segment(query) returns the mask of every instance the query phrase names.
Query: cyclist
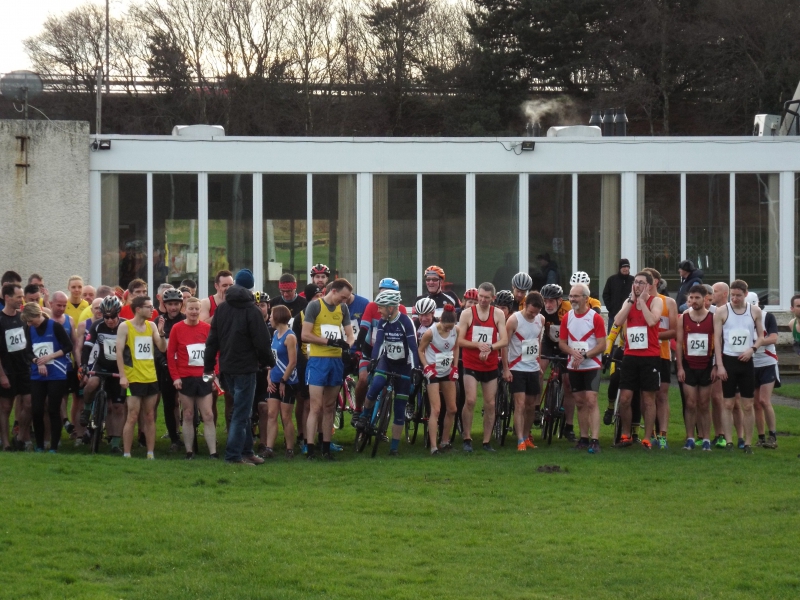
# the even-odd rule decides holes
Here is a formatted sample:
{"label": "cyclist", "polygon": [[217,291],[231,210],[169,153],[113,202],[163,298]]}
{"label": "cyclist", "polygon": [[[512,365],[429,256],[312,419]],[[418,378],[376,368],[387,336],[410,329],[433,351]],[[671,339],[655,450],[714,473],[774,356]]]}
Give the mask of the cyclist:
{"label": "cyclist", "polygon": [[632,414],[631,405],[634,392],[639,390],[642,411],[645,422],[645,436],[641,443],[644,448],[650,450],[652,446],[650,439],[654,434],[654,426],[656,417],[655,404],[655,395],[660,387],[661,348],[658,336],[660,319],[663,309],[663,302],[659,297],[650,295],[649,290],[653,283],[653,276],[648,271],[641,271],[635,275],[631,294],[613,321],[616,326],[625,327],[627,341],[620,372],[620,391],[619,410],[622,430],[622,434],[619,445],[623,447],[633,445],[630,435]]}
{"label": "cyclist", "polygon": [[544,301],[540,293],[534,291],[526,295],[523,309],[511,315],[506,324],[506,328],[509,341],[507,351],[503,352],[502,358],[504,379],[510,383],[510,390],[513,397],[515,410],[514,427],[517,438],[517,451],[524,451],[536,448],[532,438],[529,433],[534,421],[535,410],[539,402],[540,384],[540,371],[539,358],[545,322],[541,313],[544,309]]}
{"label": "cyclist", "polygon": [[44,415],[46,406],[50,419],[50,452],[57,452],[62,430],[61,411],[61,402],[66,393],[67,381],[67,373],[70,362],[69,356],[73,343],[63,326],[47,316],[37,302],[25,304],[21,312],[21,320],[28,326],[27,337],[28,350],[33,354],[31,373],[32,416],[36,445],[35,452],[45,451],[45,430]]}
{"label": "cyclist", "polygon": [[[570,279],[570,286],[582,284],[590,287],[591,280],[589,275],[583,271],[578,271],[573,273]],[[588,304],[589,308],[599,313],[601,312],[601,304],[599,300],[589,296]]]}
{"label": "cyclist", "polygon": [[120,323],[117,334],[117,347],[123,351],[117,353],[117,363],[120,374],[120,386],[130,391],[127,401],[128,412],[123,434],[124,457],[130,458],[133,439],[133,432],[141,410],[144,415],[144,430],[147,448],[147,459],[154,459],[155,433],[155,406],[159,392],[153,350],[155,346],[164,353],[167,347],[158,330],[150,321],[154,307],[150,296],[136,296],[130,305],[134,315],[133,320]]}
{"label": "cyclist", "polygon": [[301,296],[297,294],[297,283],[295,277],[290,273],[283,273],[280,278],[278,284],[280,296],[271,300],[271,307],[282,305],[287,307],[290,310],[292,317],[290,328],[293,323],[293,320],[306,308],[307,304],[313,298],[307,297],[304,292]]}
{"label": "cyclist", "polygon": [[526,298],[533,286],[533,281],[529,274],[524,272],[519,272],[511,279],[513,297],[517,305],[515,309],[520,311],[524,310]]}
{"label": "cyclist", "polygon": [[[173,378],[169,371],[167,356],[156,349],[155,356],[159,388],[163,402],[164,419],[173,452],[181,450],[180,437],[178,430],[178,423],[180,419],[180,408],[177,401],[177,389],[173,384]],[[174,326],[184,320],[186,316],[181,312],[184,305],[183,294],[178,290],[170,287],[162,292],[161,301],[165,311],[158,319],[157,324],[159,335],[165,338],[165,343],[169,343],[171,332]]]}
{"label": "cyclist", "polygon": [[[780,387],[778,368],[778,358],[775,346],[778,340],[778,325],[775,316],[771,313],[763,311],[763,326],[765,338],[753,357],[755,377],[755,400],[754,405],[756,426],[758,433],[758,446],[768,449],[777,449],[775,412],[771,402],[773,388]],[[765,425],[769,436],[765,437]],[[757,306],[758,301],[757,296],[755,302]]]}
{"label": "cyclist", "polygon": [[494,286],[487,281],[479,286],[478,305],[462,312],[458,327],[464,368],[465,405],[462,412],[463,432],[464,437],[463,450],[472,453],[471,429],[477,396],[477,383],[481,383],[484,402],[483,435],[483,450],[491,452],[495,451],[490,444],[495,415],[495,397],[497,389],[499,350],[509,345],[503,312],[499,309],[491,305],[495,292]]}
{"label": "cyclist", "polygon": [[416,302],[414,308],[414,316],[412,320],[417,332],[418,342],[424,333],[434,326],[434,324],[437,320],[434,314],[437,308],[435,303],[431,298],[423,297]]}
{"label": "cyclist", "polygon": [[465,291],[463,301],[463,306],[462,310],[477,305],[478,301],[478,292],[477,288],[470,288]]}
{"label": "cyclist", "polygon": [[187,459],[194,458],[194,411],[199,411],[204,427],[204,436],[211,458],[219,459],[216,447],[216,432],[212,408],[212,383],[203,379],[205,345],[210,331],[210,325],[200,320],[201,303],[199,299],[192,297],[185,302],[186,316],[184,320],[176,322],[171,330],[166,355],[168,369],[172,384],[177,391],[178,397],[183,413],[183,439]]}
{"label": "cyclist", "polygon": [[705,290],[702,285],[696,284],[688,290],[688,308],[678,320],[676,353],[677,359],[677,377],[682,386],[685,398],[684,416],[687,438],[684,446],[684,450],[693,450],[696,445],[694,437],[695,428],[702,441],[702,450],[711,452],[709,403],[711,394],[711,384],[716,375],[713,363],[713,314],[704,306]]}
{"label": "cyclist", "polygon": [[[453,304],[456,308],[460,308],[461,304],[457,297],[454,293],[444,291],[442,286],[445,280],[445,273],[443,269],[435,265],[431,265],[424,271],[424,276],[427,293],[417,298],[417,300],[424,297],[431,298],[436,303],[437,309],[442,309],[445,304]],[[437,310],[437,318],[442,310]]]}
{"label": "cyclist", "polygon": [[[459,341],[455,306],[446,305],[438,323],[429,328],[421,337],[419,344],[419,356],[424,375],[428,381],[427,390],[431,410],[428,425],[431,453],[436,456],[440,452],[452,449],[450,437],[457,411],[456,388],[455,382],[458,378]],[[441,411],[440,392],[445,402],[445,415],[442,430],[441,447],[437,448],[439,415]]]}
{"label": "cyclist", "polygon": [[597,401],[602,363],[599,357],[606,349],[605,322],[599,313],[589,307],[590,293],[588,284],[579,284],[572,285],[569,296],[572,309],[562,320],[559,341],[560,348],[569,358],[567,366],[571,389],[577,406],[580,434],[576,449],[587,449],[590,454],[600,453],[599,439],[600,423],[600,415]]}
{"label": "cyclist", "polygon": [[506,319],[517,310],[518,304],[511,292],[507,290],[501,290],[497,292],[492,304],[501,310],[505,319]]}
{"label": "cyclist", "polygon": [[396,382],[394,405],[392,408],[394,416],[390,449],[390,456],[397,456],[411,382],[411,368],[418,368],[420,360],[413,323],[407,315],[401,313],[398,308],[401,300],[400,291],[384,290],[375,299],[383,319],[378,324],[376,341],[373,347],[372,360],[377,362],[371,384],[369,388],[361,418],[357,425],[362,428],[368,423],[372,407],[386,384],[388,372],[396,373],[399,377]]}
{"label": "cyclist", "polygon": [[201,307],[200,320],[210,324],[218,306],[225,301],[225,294],[228,288],[234,284],[233,272],[224,269],[217,272],[214,279],[215,294],[201,300]]}
{"label": "cyclist", "polygon": [[[85,336],[81,356],[81,373],[85,384],[84,391],[85,406],[80,416],[80,422],[82,426],[88,425],[95,393],[101,381],[98,376],[88,376],[87,372],[92,368],[96,371],[115,374],[119,373],[117,361],[117,336],[120,320],[121,303],[115,295],[109,295],[100,302],[101,318],[93,322]],[[111,453],[121,453],[120,443],[125,419],[125,394],[121,389],[119,379],[110,377],[105,380],[105,389],[108,400],[108,413],[106,421],[107,434],[111,439]]]}
{"label": "cyclist", "polygon": [[[331,272],[328,266],[322,263],[317,263],[311,268],[310,273],[311,281],[309,282],[314,284],[319,288],[324,290],[329,281]],[[309,299],[305,297],[305,292],[303,292],[299,295],[307,300]]]}
{"label": "cyclist", "polygon": [[[306,373],[306,380],[309,386],[310,408],[305,430],[307,438],[316,432],[321,419],[323,439],[323,459],[333,460],[330,447],[330,442],[338,393],[344,378],[343,372],[342,351],[349,352],[354,340],[347,303],[354,287],[345,279],[335,279],[326,295],[307,306],[302,327],[302,341],[309,344],[309,357]],[[309,441],[307,448],[307,459],[312,460],[316,458],[314,444]]]}
{"label": "cyclist", "polygon": [[0,432],[4,449],[11,450],[8,425],[14,400],[18,397],[16,417],[19,425],[18,447],[30,447],[31,393],[31,367],[34,357],[28,348],[28,332],[19,314],[23,304],[23,289],[19,283],[5,283],[2,287],[2,292],[4,307],[0,314],[0,331],[3,335],[0,339]]}
{"label": "cyclist", "polygon": [[[83,310],[77,320],[73,319],[75,326],[78,327],[82,323],[93,318],[94,312],[91,306],[95,305],[93,300],[89,307],[88,307]],[[107,296],[114,293],[114,291],[110,286],[102,285],[97,288],[95,300],[99,300],[100,302]],[[81,338],[80,343],[77,347],[82,346],[83,341]]]}

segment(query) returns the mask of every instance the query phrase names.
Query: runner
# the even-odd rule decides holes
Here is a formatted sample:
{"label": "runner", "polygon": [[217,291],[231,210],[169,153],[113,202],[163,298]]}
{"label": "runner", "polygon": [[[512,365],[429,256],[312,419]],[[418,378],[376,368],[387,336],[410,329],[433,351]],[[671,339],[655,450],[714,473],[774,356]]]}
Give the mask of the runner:
{"label": "runner", "polygon": [[424,271],[424,277],[427,293],[418,297],[416,300],[426,297],[434,300],[438,309],[442,309],[445,304],[453,304],[456,308],[460,308],[461,304],[456,294],[443,291],[443,284],[446,279],[444,269],[435,265],[431,265]]}
{"label": "runner", "polygon": [[[648,271],[640,271],[634,278],[632,293],[614,319],[614,325],[625,326],[627,342],[620,373],[620,391],[619,409],[622,431],[630,433],[632,416],[631,405],[634,391],[639,391],[642,411],[645,423],[645,435],[640,444],[646,449],[651,449],[656,417],[655,396],[660,387],[661,350],[658,336],[660,316],[663,310],[663,303],[661,299],[650,295],[649,291],[653,283],[653,276]],[[632,445],[631,436],[623,432],[619,444],[622,447]]]}
{"label": "runner", "polygon": [[[775,345],[778,340],[778,326],[776,318],[773,314],[762,310],[764,335],[761,345],[753,356],[755,380],[755,388],[754,407],[756,427],[758,434],[757,446],[769,449],[777,449],[777,438],[775,413],[771,401],[773,389],[781,386],[779,377],[778,358]],[[769,436],[765,436],[765,428]],[[757,296],[755,301],[757,306],[758,301]]]}
{"label": "runner", "polygon": [[[330,441],[335,413],[336,400],[343,381],[342,350],[349,352],[354,340],[348,309],[346,304],[353,289],[352,285],[345,279],[337,279],[331,284],[329,292],[322,298],[313,302],[306,308],[302,330],[302,341],[309,344],[309,358],[306,373],[306,380],[309,386],[310,408],[305,430],[307,436],[316,431],[321,419],[323,439],[322,455],[324,459],[333,460],[330,448]],[[309,440],[307,447],[309,460],[316,459],[314,444]]]}
{"label": "runner", "polygon": [[121,350],[117,352],[117,364],[120,375],[120,385],[123,390],[129,389],[130,395],[127,399],[128,412],[123,434],[124,457],[130,458],[134,429],[141,411],[144,415],[144,431],[146,442],[148,459],[154,459],[155,433],[155,405],[159,394],[153,348],[157,347],[161,352],[166,352],[166,343],[150,320],[154,307],[149,296],[135,296],[130,306],[134,314],[134,319],[120,323],[117,334],[116,347]]}
{"label": "runner", "polygon": [[[77,323],[65,314],[68,298],[63,292],[57,291],[53,295],[50,305],[51,317],[54,322],[61,324],[72,341],[73,351],[67,357],[69,365],[67,373],[67,389],[60,403],[60,411],[62,418],[62,424],[67,433],[72,434],[75,428],[67,417],[67,406],[68,394],[71,393],[80,400],[81,408],[83,403],[82,388],[80,388],[76,365],[76,360],[83,343],[83,339],[77,335]],[[75,416],[79,415],[79,411],[75,410]]]}
{"label": "runner", "polygon": [[511,279],[512,291],[516,304],[515,310],[524,311],[526,297],[533,286],[533,281],[529,274],[524,272],[519,272]]}
{"label": "runner", "polygon": [[677,331],[677,375],[685,396],[685,405],[684,416],[687,438],[684,446],[684,450],[693,450],[696,445],[694,435],[696,430],[702,442],[702,450],[711,451],[709,406],[712,380],[716,378],[716,371],[713,366],[713,315],[705,306],[706,291],[702,285],[694,285],[689,289],[687,306],[690,308],[678,318]]}
{"label": "runner", "polygon": [[733,412],[735,397],[739,392],[743,413],[744,439],[744,454],[752,454],[751,443],[754,424],[754,415],[753,411],[755,372],[752,356],[764,343],[763,317],[760,309],[744,302],[748,291],[746,282],[737,279],[730,284],[730,302],[723,306],[718,306],[714,316],[714,338],[717,374],[722,381],[724,409],[722,414],[727,450],[733,450]]}
{"label": "runner", "polygon": [[509,345],[503,312],[491,305],[495,292],[494,286],[488,282],[483,282],[478,289],[478,305],[463,311],[459,320],[459,336],[464,368],[465,405],[462,412],[463,434],[463,451],[473,452],[471,434],[477,395],[477,383],[481,383],[483,395],[483,450],[495,453],[489,442],[491,437],[495,416],[495,400],[497,387],[499,356],[499,350]]}
{"label": "runner", "polygon": [[201,300],[201,307],[200,320],[210,324],[218,306],[225,302],[225,294],[227,289],[234,284],[233,274],[228,270],[221,270],[216,273],[214,280],[215,294],[205,299]]}
{"label": "runner", "polygon": [[[419,344],[420,363],[427,381],[427,393],[430,404],[430,415],[428,421],[428,429],[432,456],[453,449],[450,437],[457,411],[456,382],[458,380],[459,344],[455,307],[451,305],[445,305],[439,323],[429,328],[421,337]],[[442,429],[441,446],[437,448],[439,415],[441,411],[441,399],[443,395],[445,403],[445,415]]]}
{"label": "runner", "polygon": [[477,288],[470,288],[465,291],[464,296],[463,302],[463,306],[462,310],[473,306],[477,306],[478,300],[478,292]]}
{"label": "runner", "polygon": [[84,285],[83,290],[81,296],[83,300],[90,304],[95,299],[96,295],[96,290],[93,286],[89,285]]}
{"label": "runner", "polygon": [[572,392],[577,406],[580,434],[576,449],[587,449],[590,454],[600,453],[599,437],[600,425],[600,415],[597,401],[602,363],[599,357],[606,349],[605,322],[599,313],[591,309],[589,304],[590,292],[588,285],[579,283],[572,286],[569,296],[572,309],[561,322],[559,345],[563,353],[570,357],[567,366]]}
{"label": "runner", "polygon": [[196,297],[197,287],[198,287],[196,281],[189,279],[185,279],[181,281],[179,288],[180,287],[187,287],[190,293],[190,297]]}
{"label": "runner", "polygon": [[423,297],[415,303],[414,310],[414,315],[412,321],[416,329],[418,342],[428,330],[434,326],[436,319],[434,315],[437,307],[435,303],[431,298]]}
{"label": "runner", "polygon": [[[25,304],[34,303],[40,306],[41,309],[44,306],[43,299],[39,286],[35,284],[28,284],[23,288],[24,302]],[[50,308],[46,308],[45,315],[50,316],[51,314]]]}
{"label": "runner", "polygon": [[502,352],[503,378],[510,383],[510,390],[514,403],[514,427],[517,438],[517,451],[524,451],[537,448],[529,434],[533,424],[536,409],[540,400],[540,372],[539,358],[545,322],[541,313],[544,309],[544,301],[540,293],[533,291],[525,297],[523,309],[512,314],[505,325],[509,342],[506,350]]}
{"label": "runner", "polygon": [[203,435],[211,458],[218,459],[216,444],[216,429],[213,416],[212,403],[212,382],[203,379],[205,345],[210,331],[210,324],[200,321],[201,303],[199,299],[193,297],[186,301],[186,319],[175,323],[171,330],[166,355],[168,368],[172,384],[178,393],[178,398],[183,414],[183,437],[186,459],[191,460],[194,456],[194,416],[195,410],[199,411],[204,427]]}
{"label": "runner", "polygon": [[68,287],[69,297],[65,313],[70,316],[73,322],[77,322],[83,310],[88,307],[91,303],[83,299],[82,294],[84,285],[82,277],[73,274],[68,280]]}
{"label": "runner", "polygon": [[19,314],[23,304],[23,290],[19,283],[5,283],[2,287],[2,292],[4,307],[0,314],[0,392],[0,434],[4,450],[12,450],[9,429],[9,418],[15,398],[19,397],[15,415],[19,425],[19,438],[17,442],[17,449],[24,449],[32,445],[30,441],[31,411],[31,366],[34,357],[28,346],[28,332]]}
{"label": "runner", "polygon": [[[94,300],[89,306],[83,310],[77,320],[73,319],[73,321],[76,327],[87,320],[92,319],[93,315],[92,305],[94,304]],[[109,286],[105,285],[101,285],[97,289],[95,300],[101,301],[108,295],[114,294],[114,290]],[[82,346],[83,340],[81,339],[79,344],[76,345],[77,348]],[[99,306],[98,302],[97,306]]]}
{"label": "runner", "polygon": [[372,360],[377,362],[360,421],[358,425],[363,428],[369,421],[374,403],[386,384],[387,374],[392,371],[400,376],[395,385],[392,433],[390,448],[390,456],[397,456],[402,431],[405,420],[405,411],[411,385],[412,369],[418,369],[420,358],[413,324],[408,316],[400,312],[398,308],[401,301],[400,291],[386,290],[376,296],[375,302],[379,308],[382,319],[378,325],[376,342],[373,347]]}
{"label": "runner", "polygon": [[[581,271],[577,271],[570,277],[570,286],[582,284],[588,287],[591,282],[590,276],[585,272]],[[589,296],[588,303],[589,308],[599,313],[601,310],[601,304],[599,300]]]}
{"label": "runner", "polygon": [[518,304],[513,294],[507,290],[500,290],[496,294],[492,304],[501,310],[506,321],[512,313],[513,314],[518,308]]}
{"label": "runner", "polygon": [[263,458],[274,458],[273,451],[278,429],[277,419],[280,413],[284,433],[286,458],[291,459],[294,455],[295,428],[292,419],[295,387],[299,381],[296,368],[298,349],[297,337],[288,326],[291,314],[286,306],[277,306],[273,309],[270,319],[275,332],[271,345],[276,364],[269,372],[268,400],[259,405],[259,414],[264,406],[267,410],[266,428],[267,432],[266,444],[259,454]]}
{"label": "runner", "polygon": [[[724,450],[727,444],[724,433],[723,420],[724,406],[722,388],[722,381],[717,376],[712,382],[711,398],[712,416],[712,424],[714,429],[715,437],[712,441],[712,445]],[[709,310],[713,315],[719,307],[723,306],[728,302],[729,296],[729,285],[723,282],[719,282],[712,285],[713,303]]]}
{"label": "runner", "polygon": [[[171,451],[176,452],[181,450],[181,441],[177,425],[180,420],[180,407],[177,401],[178,392],[173,383],[174,378],[169,369],[167,356],[156,348],[155,355],[155,360],[158,383],[163,403],[164,419],[171,445]],[[165,312],[158,318],[157,323],[158,332],[168,346],[171,333],[174,326],[184,320],[186,316],[181,312],[184,306],[183,293],[171,287],[162,292],[161,301]]]}
{"label": "runner", "polygon": [[[305,377],[308,361],[308,351],[309,345],[305,343],[299,343],[299,351],[297,357],[298,384],[296,386],[295,414],[297,437],[297,443],[303,454],[307,454],[307,441],[305,433],[305,425],[308,419],[310,406],[309,397],[309,388]],[[324,295],[324,290],[311,282],[304,289],[305,298],[298,296],[296,297],[304,303],[319,299]],[[298,315],[290,319],[291,327],[298,341],[301,340],[306,304]],[[321,432],[317,431],[318,445],[321,446],[322,442]]]}
{"label": "runner", "polygon": [[50,297],[49,292],[44,283],[43,278],[40,274],[34,273],[29,276],[28,281],[28,285],[34,284],[38,286],[40,290],[41,296],[40,305],[44,308],[51,308],[50,302],[51,298]]}

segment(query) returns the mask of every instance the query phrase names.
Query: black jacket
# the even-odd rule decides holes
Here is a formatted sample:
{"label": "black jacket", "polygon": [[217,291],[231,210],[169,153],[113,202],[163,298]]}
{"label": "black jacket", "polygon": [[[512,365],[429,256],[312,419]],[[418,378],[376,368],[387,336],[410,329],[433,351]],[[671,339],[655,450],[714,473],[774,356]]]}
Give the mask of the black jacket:
{"label": "black jacket", "polygon": [[274,358],[271,348],[271,339],[261,311],[255,304],[253,295],[248,289],[235,285],[226,290],[226,301],[216,308],[206,346],[204,360],[206,373],[213,372],[217,353],[219,352],[220,373],[229,375],[255,373],[259,371],[259,365],[274,366]]}
{"label": "black jacket", "polygon": [[608,278],[602,293],[603,303],[606,307],[608,311],[609,317],[612,321],[622,307],[626,299],[630,295],[634,278],[631,274],[626,276],[618,272]]}
{"label": "black jacket", "polygon": [[682,312],[686,310],[686,306],[689,288],[690,289],[696,284],[702,284],[704,275],[704,272],[700,269],[696,269],[690,273],[688,277],[682,280],[676,298],[676,302],[678,306],[678,311]]}

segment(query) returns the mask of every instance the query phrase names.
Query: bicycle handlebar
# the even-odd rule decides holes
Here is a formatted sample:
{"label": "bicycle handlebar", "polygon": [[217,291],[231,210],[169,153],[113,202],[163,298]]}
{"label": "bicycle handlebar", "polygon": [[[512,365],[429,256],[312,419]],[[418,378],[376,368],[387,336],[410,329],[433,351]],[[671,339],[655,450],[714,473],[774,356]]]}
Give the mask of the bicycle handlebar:
{"label": "bicycle handlebar", "polygon": [[543,355],[539,358],[546,360],[548,360],[552,362],[562,362],[566,364],[568,362],[569,358],[565,356],[547,356]]}
{"label": "bicycle handlebar", "polygon": [[116,373],[100,371],[88,371],[86,375],[92,376],[105,377],[120,378],[120,374]]}

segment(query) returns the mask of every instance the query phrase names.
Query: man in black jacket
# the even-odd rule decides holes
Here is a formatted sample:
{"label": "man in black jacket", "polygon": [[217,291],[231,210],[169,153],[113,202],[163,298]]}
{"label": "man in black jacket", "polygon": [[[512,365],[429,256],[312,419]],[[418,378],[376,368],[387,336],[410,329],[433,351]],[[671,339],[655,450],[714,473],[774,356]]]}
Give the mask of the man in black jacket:
{"label": "man in black jacket", "polygon": [[614,319],[631,292],[634,278],[630,273],[630,264],[627,259],[623,258],[619,262],[619,266],[618,273],[613,275],[608,278],[602,293],[603,302],[608,312],[608,327],[609,331]]}
{"label": "man in black jacket", "polygon": [[255,465],[265,462],[254,454],[252,432],[250,421],[256,385],[256,376],[260,364],[272,367],[275,363],[271,348],[270,336],[262,314],[255,303],[253,294],[249,291],[254,285],[253,274],[248,270],[241,270],[236,276],[234,285],[227,289],[225,302],[219,305],[213,317],[204,355],[204,370],[207,376],[213,376],[215,361],[218,351],[221,378],[224,389],[233,393],[234,399],[225,458],[226,462]]}
{"label": "man in black jacket", "polygon": [[682,314],[688,307],[687,303],[688,291],[693,286],[697,284],[702,284],[704,275],[703,271],[695,267],[694,263],[690,260],[685,260],[678,264],[678,269],[681,279],[681,284],[677,293],[676,302],[678,306],[678,312]]}

